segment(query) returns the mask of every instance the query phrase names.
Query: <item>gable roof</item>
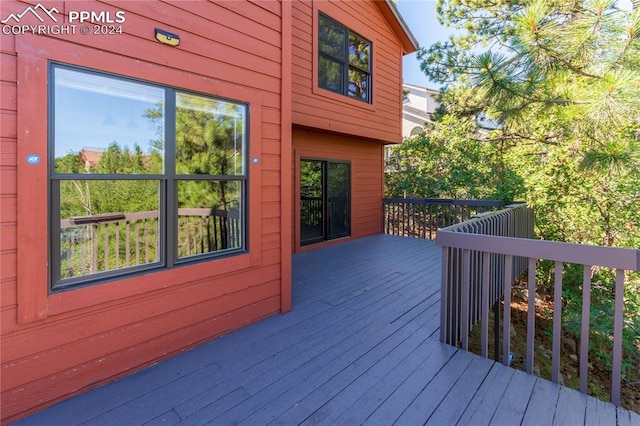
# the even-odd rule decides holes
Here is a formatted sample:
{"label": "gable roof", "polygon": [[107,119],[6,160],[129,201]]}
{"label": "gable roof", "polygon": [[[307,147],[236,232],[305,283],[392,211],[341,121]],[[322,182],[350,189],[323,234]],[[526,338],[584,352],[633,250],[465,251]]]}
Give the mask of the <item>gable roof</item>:
{"label": "gable roof", "polygon": [[400,41],[403,49],[403,54],[407,54],[415,52],[419,48],[419,44],[417,40],[402,17],[394,2],[391,0],[374,0],[375,3]]}

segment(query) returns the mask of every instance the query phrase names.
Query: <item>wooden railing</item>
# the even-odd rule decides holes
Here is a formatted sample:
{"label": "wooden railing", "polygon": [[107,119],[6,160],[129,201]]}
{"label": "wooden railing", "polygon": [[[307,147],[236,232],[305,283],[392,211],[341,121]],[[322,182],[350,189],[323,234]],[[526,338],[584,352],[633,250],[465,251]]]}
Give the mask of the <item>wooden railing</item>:
{"label": "wooden railing", "polygon": [[[61,253],[61,278],[65,278],[146,264],[160,260],[160,233],[158,223],[158,210],[132,213],[113,213],[70,218],[61,221]],[[202,208],[178,208],[177,257],[186,257],[240,246],[241,231],[238,211],[225,211]]]}
{"label": "wooden railing", "polygon": [[[503,296],[502,363],[509,365],[510,347],[511,290],[516,269],[515,257],[525,258],[528,272],[526,371],[533,375],[534,359],[536,273],[537,260],[555,261],[553,326],[551,379],[558,384],[560,373],[560,362],[562,322],[563,263],[583,264],[581,336],[579,358],[580,392],[587,393],[589,356],[589,323],[591,307],[591,291],[592,267],[597,266],[615,270],[614,311],[611,390],[611,402],[620,406],[622,356],[623,306],[625,271],[640,271],[640,250],[583,245],[528,239],[529,235],[497,236],[492,227],[491,222],[499,223],[498,228],[503,228],[503,211],[451,227],[439,230],[436,241],[443,248],[442,269],[442,341],[468,349],[468,339],[470,327],[475,324],[473,310],[479,303],[479,317],[481,324],[481,354],[487,357],[489,309],[497,289]],[[511,206],[517,223],[528,218],[525,213],[517,214],[523,208]],[[503,262],[494,261],[496,255],[504,258]],[[482,228],[489,231],[484,234],[476,231]]]}
{"label": "wooden railing", "polygon": [[[484,260],[479,252],[471,252],[467,260],[463,249],[450,247],[446,251],[446,280],[441,283],[445,287],[446,303],[441,311],[443,315],[440,332],[442,341],[453,345],[466,338],[466,325],[474,326],[481,320],[481,299],[477,296],[481,295],[481,280]],[[456,232],[511,237],[534,238],[534,224],[533,211],[524,204],[513,204],[500,211],[481,213],[464,222],[445,228],[446,232]],[[494,253],[485,258],[490,263],[487,271],[491,271],[488,302],[491,307],[503,297],[505,278],[502,272],[507,266],[510,271],[509,279],[512,283],[527,267],[526,259],[519,257],[513,257],[509,265],[505,265],[505,256]],[[468,273],[468,290],[462,288],[463,281]]]}
{"label": "wooden railing", "polygon": [[392,235],[409,236],[413,237],[431,239],[435,238],[437,229],[465,221],[477,214],[501,208],[506,204],[500,201],[488,200],[423,199],[383,198],[383,228],[385,233]]}

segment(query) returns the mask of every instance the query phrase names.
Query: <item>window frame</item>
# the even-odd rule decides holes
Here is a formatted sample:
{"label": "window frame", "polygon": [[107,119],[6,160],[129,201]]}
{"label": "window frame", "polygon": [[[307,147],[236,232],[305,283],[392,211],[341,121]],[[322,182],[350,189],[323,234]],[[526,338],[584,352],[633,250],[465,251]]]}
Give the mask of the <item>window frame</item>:
{"label": "window frame", "polygon": [[[243,156],[243,173],[239,175],[224,175],[180,174],[176,172],[176,144],[177,100],[180,93],[244,106],[245,122],[249,122],[249,105],[235,100],[210,95],[89,68],[71,65],[49,60],[47,74],[49,91],[48,114],[49,127],[47,141],[48,145],[49,191],[50,206],[49,210],[50,284],[50,292],[53,293],[75,287],[93,285],[116,278],[129,276],[149,271],[168,269],[191,263],[205,261],[222,257],[236,255],[247,251],[246,219],[248,167],[246,155]],[[164,93],[163,122],[164,145],[163,150],[163,174],[101,174],[97,173],[75,174],[55,173],[55,131],[56,69],[64,69],[103,77],[114,80],[142,84],[160,89]],[[158,260],[143,264],[68,278],[60,278],[61,262],[61,248],[60,182],[73,180],[100,181],[141,181],[145,180],[158,182],[158,213],[159,253]],[[240,224],[241,242],[240,247],[229,249],[219,252],[214,251],[181,258],[176,243],[179,237],[178,206],[178,184],[182,181],[240,182]],[[249,128],[244,126],[242,153],[248,152]]]}
{"label": "window frame", "polygon": [[[30,180],[17,178],[17,251],[16,274],[19,285],[17,295],[17,324],[28,324],[54,316],[100,306],[132,297],[144,297],[148,294],[193,283],[213,283],[220,277],[249,270],[262,264],[261,204],[262,192],[261,156],[262,148],[260,132],[250,132],[248,136],[248,167],[247,194],[251,194],[245,207],[247,216],[246,230],[247,252],[236,255],[187,264],[178,268],[163,269],[107,280],[99,285],[79,286],[55,293],[50,293],[48,226],[49,217],[48,178],[48,62],[53,61],[115,74],[221,98],[234,99],[249,105],[248,129],[259,129],[263,122],[263,97],[260,89],[242,86],[200,74],[193,67],[173,68],[165,64],[136,59],[116,53],[70,43],[66,40],[26,34],[16,39],[18,96],[21,101],[17,105],[17,176],[30,176]],[[35,158],[41,161],[27,162],[28,158]]]}
{"label": "window frame", "polygon": [[[316,67],[315,78],[317,87],[323,90],[338,94],[357,101],[367,105],[373,105],[373,42],[362,36],[357,32],[335,20],[325,13],[318,11],[316,17],[317,30],[314,35],[316,46],[315,52],[316,60]],[[344,29],[346,35],[343,46],[345,56],[341,58],[326,52],[322,52],[320,40],[320,20],[323,18],[329,20],[334,24]],[[320,72],[321,72],[320,63],[322,56],[340,64],[342,69],[341,78],[341,82],[342,90],[334,90],[321,84]],[[349,58],[349,40],[352,35],[368,43],[369,46],[368,71],[356,66],[352,64]],[[366,99],[348,94],[350,81],[349,76],[349,72],[352,68],[367,75],[367,95]]]}

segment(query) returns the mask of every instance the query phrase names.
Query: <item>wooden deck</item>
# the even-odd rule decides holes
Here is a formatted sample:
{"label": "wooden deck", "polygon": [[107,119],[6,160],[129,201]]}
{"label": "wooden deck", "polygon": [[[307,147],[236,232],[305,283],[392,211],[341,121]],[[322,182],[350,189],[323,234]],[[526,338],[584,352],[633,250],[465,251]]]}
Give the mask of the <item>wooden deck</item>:
{"label": "wooden deck", "polygon": [[239,424],[252,425],[340,424],[403,425],[503,424],[564,425],[601,424],[640,425],[640,416],[543,380],[442,344],[438,340],[439,318],[440,249],[431,241],[381,235],[295,255],[294,260],[293,312],[269,318],[118,381],[59,404],[22,421],[20,425],[46,425]]}

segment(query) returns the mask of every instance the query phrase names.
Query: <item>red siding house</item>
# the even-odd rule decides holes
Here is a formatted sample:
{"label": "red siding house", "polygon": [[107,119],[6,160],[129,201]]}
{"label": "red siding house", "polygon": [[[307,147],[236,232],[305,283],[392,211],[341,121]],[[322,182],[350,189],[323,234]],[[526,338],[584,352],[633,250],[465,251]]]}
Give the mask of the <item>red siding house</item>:
{"label": "red siding house", "polygon": [[3,1],[0,10],[1,118],[0,163],[0,286],[2,423],[12,421],[253,322],[291,309],[291,253],[382,232],[383,145],[401,141],[401,58],[418,46],[391,1],[318,1],[68,2],[53,1]]}

